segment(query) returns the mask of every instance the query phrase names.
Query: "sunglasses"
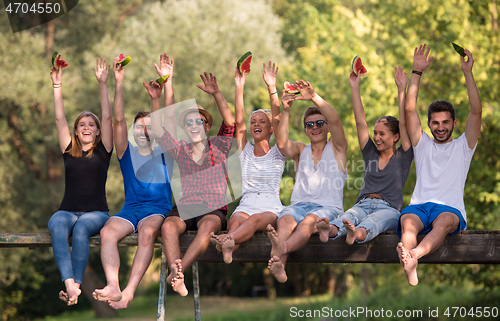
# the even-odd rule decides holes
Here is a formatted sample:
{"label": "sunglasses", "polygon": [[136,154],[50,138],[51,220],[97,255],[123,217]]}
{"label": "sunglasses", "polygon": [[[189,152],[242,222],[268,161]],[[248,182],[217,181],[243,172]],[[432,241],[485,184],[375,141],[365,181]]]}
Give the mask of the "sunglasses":
{"label": "sunglasses", "polygon": [[304,123],[304,126],[309,129],[312,129],[314,126],[315,123],[318,128],[322,128],[327,122],[324,120],[320,120],[316,121],[309,121]]}
{"label": "sunglasses", "polygon": [[209,123],[204,119],[198,118],[196,119],[189,119],[185,121],[185,125],[186,127],[190,127],[193,126],[194,123],[199,126],[203,125],[205,123]]}

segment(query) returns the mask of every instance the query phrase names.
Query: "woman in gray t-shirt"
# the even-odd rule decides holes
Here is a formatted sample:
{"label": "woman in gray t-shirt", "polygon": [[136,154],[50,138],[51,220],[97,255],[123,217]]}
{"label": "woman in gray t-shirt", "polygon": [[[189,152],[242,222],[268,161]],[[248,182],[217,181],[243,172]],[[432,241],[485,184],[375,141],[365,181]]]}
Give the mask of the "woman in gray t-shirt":
{"label": "woman in gray t-shirt", "polygon": [[[327,242],[330,237],[338,237],[345,234],[347,245],[356,242],[367,242],[386,230],[396,229],[403,202],[403,188],[409,172],[413,158],[413,150],[406,130],[404,108],[407,81],[406,76],[401,67],[395,67],[395,81],[398,88],[399,113],[400,121],[392,116],[381,117],[375,124],[374,128],[373,139],[370,137],[359,89],[360,76],[352,72],[350,76],[350,82],[359,143],[365,166],[364,182],[356,203],[353,207],[331,222],[324,218],[319,220],[317,224],[321,241]],[[396,144],[401,139],[401,146],[396,149]]]}

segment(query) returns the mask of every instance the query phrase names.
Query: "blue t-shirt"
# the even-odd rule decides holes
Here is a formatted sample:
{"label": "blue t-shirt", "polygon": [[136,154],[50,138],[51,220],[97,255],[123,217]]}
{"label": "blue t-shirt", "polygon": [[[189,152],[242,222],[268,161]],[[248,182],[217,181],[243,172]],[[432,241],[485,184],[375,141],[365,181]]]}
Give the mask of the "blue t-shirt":
{"label": "blue t-shirt", "polygon": [[124,181],[125,201],[122,210],[137,207],[152,207],[156,208],[166,215],[172,208],[172,199],[170,183],[170,178],[172,177],[173,159],[160,147],[156,147],[150,155],[140,155],[138,151],[138,147],[131,145],[130,142],[125,152],[119,162]]}

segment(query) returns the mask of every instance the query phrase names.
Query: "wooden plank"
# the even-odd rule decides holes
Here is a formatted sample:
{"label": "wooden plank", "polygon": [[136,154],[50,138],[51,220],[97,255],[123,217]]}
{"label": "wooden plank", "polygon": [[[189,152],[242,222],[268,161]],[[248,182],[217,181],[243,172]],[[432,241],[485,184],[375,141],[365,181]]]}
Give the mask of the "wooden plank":
{"label": "wooden plank", "polygon": [[[288,262],[345,263],[399,263],[395,249],[400,239],[394,232],[386,232],[369,242],[361,244],[347,245],[343,238],[322,243],[317,235],[313,235],[306,247],[290,254]],[[477,263],[496,264],[500,263],[500,231],[464,231],[454,236],[448,236],[441,247],[436,251],[422,258],[418,263],[439,263],[460,264]],[[234,262],[268,262],[271,246],[266,232],[256,233],[249,241],[242,244],[232,257]],[[36,234],[0,233],[0,247],[51,247],[50,235],[46,233]],[[198,260],[205,262],[222,262],[222,255],[216,251],[215,247],[211,243],[206,252]],[[180,241],[181,250],[184,254],[195,237],[197,232],[189,231],[181,236]],[[119,246],[137,246],[137,235],[129,235],[119,242]],[[100,237],[97,235],[90,238],[91,245],[100,246]],[[161,247],[161,238],[156,238],[155,247]],[[425,236],[421,235],[419,241]]]}

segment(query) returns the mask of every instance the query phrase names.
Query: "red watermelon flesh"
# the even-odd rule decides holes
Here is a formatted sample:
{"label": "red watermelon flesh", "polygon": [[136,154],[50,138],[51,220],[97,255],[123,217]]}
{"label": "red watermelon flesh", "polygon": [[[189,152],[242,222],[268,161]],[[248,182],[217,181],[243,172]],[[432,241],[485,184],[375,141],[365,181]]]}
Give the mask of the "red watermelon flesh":
{"label": "red watermelon flesh", "polygon": [[127,65],[132,59],[130,56],[125,56],[124,54],[120,53],[121,54],[117,57],[118,61],[117,64],[121,64],[122,66],[123,67]]}
{"label": "red watermelon flesh", "polygon": [[357,76],[359,71],[360,75],[365,75],[369,72],[367,70],[363,65],[361,59],[357,54],[353,59],[352,64],[352,70]]}
{"label": "red watermelon flesh", "polygon": [[252,52],[248,51],[238,60],[237,65],[238,69],[241,74],[246,73],[250,73],[250,65],[252,57]]}
{"label": "red watermelon flesh", "polygon": [[55,60],[54,65],[57,69],[61,68],[63,69],[69,66],[69,64],[63,59],[61,59],[61,55],[59,54]]}
{"label": "red watermelon flesh", "polygon": [[286,81],[284,84],[284,89],[288,92],[286,93],[297,94],[295,95],[299,94],[299,90],[294,87],[290,82]]}

